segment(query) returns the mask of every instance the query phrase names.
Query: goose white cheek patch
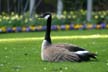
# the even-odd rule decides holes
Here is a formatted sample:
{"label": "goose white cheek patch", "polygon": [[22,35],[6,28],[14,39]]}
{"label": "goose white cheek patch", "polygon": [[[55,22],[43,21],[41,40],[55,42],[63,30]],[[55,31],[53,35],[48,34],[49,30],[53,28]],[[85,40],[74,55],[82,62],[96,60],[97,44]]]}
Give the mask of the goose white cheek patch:
{"label": "goose white cheek patch", "polygon": [[47,19],[51,16],[49,15],[47,15],[43,18]]}

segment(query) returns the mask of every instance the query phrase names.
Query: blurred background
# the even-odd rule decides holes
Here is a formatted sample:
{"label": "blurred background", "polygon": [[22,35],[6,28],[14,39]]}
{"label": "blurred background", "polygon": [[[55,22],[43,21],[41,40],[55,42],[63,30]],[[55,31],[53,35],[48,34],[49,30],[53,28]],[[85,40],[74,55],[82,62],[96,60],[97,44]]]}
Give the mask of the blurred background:
{"label": "blurred background", "polygon": [[[86,72],[108,72],[108,21],[108,0],[0,0],[0,72],[37,72]],[[41,45],[46,27],[46,20],[39,18],[40,15],[46,12],[51,12],[52,16],[51,36],[53,41],[53,43],[67,43],[71,44],[70,43],[77,45],[90,51],[97,54],[97,60],[92,60],[89,62],[76,63],[64,62],[57,63],[57,62],[53,63],[44,61],[41,60],[40,55],[41,49]]]}
{"label": "blurred background", "polygon": [[[44,23],[42,22],[46,22],[36,17],[42,13],[47,12],[51,12],[53,16],[52,26],[53,25],[68,25],[72,24],[76,25],[77,24],[76,28],[84,28],[80,25],[86,25],[84,24],[90,25],[86,28],[91,28],[95,27],[91,25],[93,25],[102,24],[101,26],[98,25],[97,28],[105,27],[108,27],[108,25],[106,26],[106,25],[108,22],[108,9],[107,4],[108,6],[108,1],[106,0],[0,0],[0,32],[12,32],[16,30],[17,28],[15,27],[18,27],[19,31],[21,30],[26,31],[26,28],[28,28],[28,26],[40,26],[37,28],[41,28],[40,25],[41,23],[41,26],[44,26]],[[29,27],[33,29],[31,30],[36,30],[36,27]],[[23,30],[22,28],[23,26]]]}

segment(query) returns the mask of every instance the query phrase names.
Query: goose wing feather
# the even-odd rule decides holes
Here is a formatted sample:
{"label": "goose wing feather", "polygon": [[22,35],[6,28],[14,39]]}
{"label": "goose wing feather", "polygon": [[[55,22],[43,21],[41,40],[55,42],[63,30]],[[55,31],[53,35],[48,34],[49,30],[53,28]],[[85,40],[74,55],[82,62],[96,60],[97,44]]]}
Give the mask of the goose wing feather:
{"label": "goose wing feather", "polygon": [[[48,46],[47,50],[46,48],[46,52],[47,60],[50,61],[54,62],[65,61],[74,61],[79,62],[80,60],[79,56],[73,52],[71,52],[68,50],[64,48],[58,47],[54,46],[56,45],[50,45],[52,46]],[[50,48],[49,49],[49,47],[50,47]]]}
{"label": "goose wing feather", "polygon": [[85,49],[72,44],[55,44],[56,47],[64,48],[72,52],[79,51],[84,51]]}

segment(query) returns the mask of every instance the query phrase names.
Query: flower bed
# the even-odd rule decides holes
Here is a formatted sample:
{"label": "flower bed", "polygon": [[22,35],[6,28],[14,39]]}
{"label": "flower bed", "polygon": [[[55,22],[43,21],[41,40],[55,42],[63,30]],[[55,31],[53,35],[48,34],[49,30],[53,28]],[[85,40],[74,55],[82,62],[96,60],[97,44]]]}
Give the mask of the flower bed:
{"label": "flower bed", "polygon": [[[51,28],[53,30],[87,30],[90,29],[88,30],[93,29],[108,29],[108,24],[101,23],[103,24],[73,24],[59,25],[52,25]],[[4,33],[15,32],[28,32],[41,31],[45,31],[46,30],[46,26],[26,26],[28,27],[22,26],[24,27],[0,27],[0,33]]]}
{"label": "flower bed", "polygon": [[[103,29],[108,28],[108,24],[107,26],[108,20],[108,11],[104,11],[92,12],[92,18],[90,22],[87,22],[86,19],[86,11],[82,10],[78,10],[80,11],[72,11],[68,12],[64,11],[61,17],[62,18],[58,18],[55,13],[52,13],[52,30],[72,30],[87,29]],[[38,18],[38,14],[35,14],[33,18],[29,18],[29,14],[26,13],[24,16],[22,15],[15,14],[13,11],[10,15],[3,12],[0,16],[0,32],[23,32],[38,31],[42,31],[46,29],[45,22],[47,22],[43,19]]]}

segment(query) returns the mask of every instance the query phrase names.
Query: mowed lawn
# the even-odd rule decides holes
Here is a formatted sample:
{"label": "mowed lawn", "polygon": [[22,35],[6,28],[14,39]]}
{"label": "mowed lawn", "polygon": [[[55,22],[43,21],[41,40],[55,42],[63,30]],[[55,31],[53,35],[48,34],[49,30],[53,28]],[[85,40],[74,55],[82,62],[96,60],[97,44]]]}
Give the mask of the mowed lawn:
{"label": "mowed lawn", "polygon": [[[104,37],[105,36],[103,35],[108,35],[108,30],[75,30],[71,31],[52,31],[51,35],[54,37],[58,37],[57,39],[55,38],[52,39],[53,43],[70,43],[75,44],[79,46],[83,47],[90,51],[95,52],[98,54],[97,59],[99,60],[94,60],[87,62],[83,62],[79,63],[75,62],[46,62],[42,61],[40,57],[41,49],[41,45],[44,34],[44,32],[40,32],[18,33],[5,33],[0,34],[0,72],[108,72],[108,37]],[[79,37],[82,36],[92,36],[90,35],[95,35],[93,36],[100,35],[100,36],[102,35],[103,37],[99,38],[101,37],[82,38]],[[69,37],[74,36],[78,36],[78,38],[59,38],[61,37],[65,37],[65,36]]]}

